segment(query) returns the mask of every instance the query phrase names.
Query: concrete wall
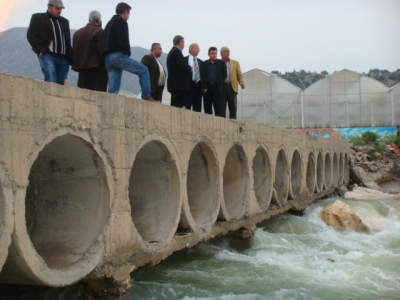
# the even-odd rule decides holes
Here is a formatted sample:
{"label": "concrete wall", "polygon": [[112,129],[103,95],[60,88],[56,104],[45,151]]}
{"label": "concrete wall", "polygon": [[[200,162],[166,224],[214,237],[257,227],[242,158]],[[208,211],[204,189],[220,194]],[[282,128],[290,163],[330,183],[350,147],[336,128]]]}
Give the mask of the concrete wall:
{"label": "concrete wall", "polygon": [[235,121],[124,97],[42,82],[37,80],[0,73],[0,256],[0,282],[60,286],[67,285],[89,277],[113,276],[119,272],[128,272],[147,263],[155,264],[177,250],[258,222],[292,208],[300,208],[331,192],[334,187],[349,180],[348,163],[348,142],[339,140],[315,137],[295,131],[265,126],[251,122]]}

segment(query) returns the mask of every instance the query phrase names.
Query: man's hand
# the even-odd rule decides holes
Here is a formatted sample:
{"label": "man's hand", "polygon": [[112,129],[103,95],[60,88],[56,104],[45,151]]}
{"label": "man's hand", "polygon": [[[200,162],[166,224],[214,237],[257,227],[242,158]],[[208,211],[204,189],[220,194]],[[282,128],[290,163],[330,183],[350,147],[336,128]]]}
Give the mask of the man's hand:
{"label": "man's hand", "polygon": [[241,88],[244,89],[245,89],[245,84],[240,84]]}

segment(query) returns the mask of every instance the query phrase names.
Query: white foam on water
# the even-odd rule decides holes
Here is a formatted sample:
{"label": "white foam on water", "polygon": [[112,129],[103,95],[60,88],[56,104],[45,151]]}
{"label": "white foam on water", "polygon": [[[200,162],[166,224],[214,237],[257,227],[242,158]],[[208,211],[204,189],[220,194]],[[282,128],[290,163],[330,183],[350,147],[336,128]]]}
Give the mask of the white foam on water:
{"label": "white foam on water", "polygon": [[400,299],[400,212],[392,200],[361,202],[343,200],[361,217],[372,221],[379,227],[379,231],[364,233],[337,230],[321,221],[319,215],[322,208],[337,199],[319,201],[308,207],[302,217],[286,214],[275,217],[262,223],[256,231],[254,247],[241,253],[229,249],[227,238],[204,243],[184,252],[175,254],[170,263],[166,262],[154,267],[145,269],[143,276],[134,274],[132,299],[219,299],[223,300],[252,299]]}

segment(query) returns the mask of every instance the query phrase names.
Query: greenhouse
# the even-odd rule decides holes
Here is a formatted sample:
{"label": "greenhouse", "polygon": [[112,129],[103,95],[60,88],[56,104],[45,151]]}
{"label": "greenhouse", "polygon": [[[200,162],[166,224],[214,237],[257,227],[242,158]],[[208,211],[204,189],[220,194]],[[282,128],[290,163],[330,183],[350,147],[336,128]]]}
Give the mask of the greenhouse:
{"label": "greenhouse", "polygon": [[391,88],[390,91],[390,96],[393,109],[392,112],[393,123],[392,126],[400,126],[400,83]]}
{"label": "greenhouse", "polygon": [[[303,91],[285,79],[258,69],[254,69],[243,74],[246,86],[245,90],[239,88],[237,115],[240,120],[251,121],[267,125],[294,128],[335,127],[371,127],[400,126],[400,83],[390,89],[382,83],[366,75],[344,69],[314,83]],[[170,105],[170,95],[165,87],[163,95],[163,104]]]}
{"label": "greenhouse", "polygon": [[305,127],[343,127],[384,126],[392,126],[392,107],[389,95],[389,90],[387,86],[380,82],[365,75],[347,70],[342,70],[316,82],[303,91],[304,117],[304,123]]}

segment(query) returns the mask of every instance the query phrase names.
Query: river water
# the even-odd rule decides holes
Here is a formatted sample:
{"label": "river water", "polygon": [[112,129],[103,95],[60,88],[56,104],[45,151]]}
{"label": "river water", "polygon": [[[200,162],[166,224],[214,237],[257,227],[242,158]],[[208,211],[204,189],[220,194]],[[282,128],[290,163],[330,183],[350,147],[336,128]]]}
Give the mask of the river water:
{"label": "river water", "polygon": [[[320,209],[338,198],[317,201],[306,209],[304,216],[296,216],[286,213],[259,224],[255,236],[255,244],[253,248],[240,253],[229,249],[227,238],[219,238],[176,253],[155,267],[143,267],[132,273],[132,287],[128,292],[126,299],[219,299],[223,300],[238,299],[360,299],[400,299],[400,201],[391,200],[379,201],[343,201],[350,205],[355,212],[373,226],[373,230],[367,233],[340,231],[324,224],[319,217]],[[83,299],[83,287],[79,284],[68,288],[43,290],[37,299]]]}

